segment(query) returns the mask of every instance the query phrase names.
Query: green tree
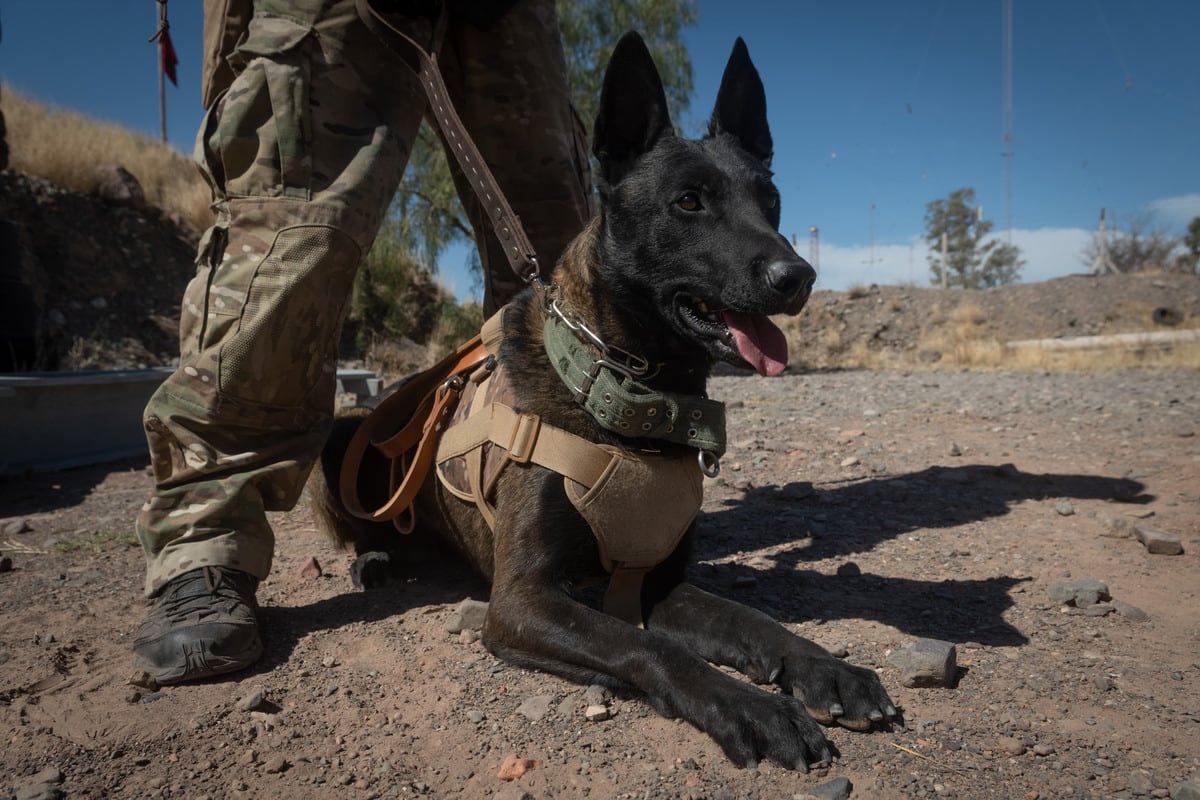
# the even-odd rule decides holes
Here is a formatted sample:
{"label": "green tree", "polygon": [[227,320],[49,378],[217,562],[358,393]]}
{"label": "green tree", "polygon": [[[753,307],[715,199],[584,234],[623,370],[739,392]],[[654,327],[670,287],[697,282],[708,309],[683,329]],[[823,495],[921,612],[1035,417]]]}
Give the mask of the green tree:
{"label": "green tree", "polygon": [[[979,288],[1003,285],[1018,281],[1023,261],[1016,246],[988,237],[994,223],[983,218],[981,209],[976,206],[974,189],[964,188],[952,192],[948,197],[930,202],[926,207],[925,222],[932,284],[938,285],[942,283],[944,271],[946,285],[967,288]],[[942,246],[943,234],[947,235],[947,254],[943,265]]]}

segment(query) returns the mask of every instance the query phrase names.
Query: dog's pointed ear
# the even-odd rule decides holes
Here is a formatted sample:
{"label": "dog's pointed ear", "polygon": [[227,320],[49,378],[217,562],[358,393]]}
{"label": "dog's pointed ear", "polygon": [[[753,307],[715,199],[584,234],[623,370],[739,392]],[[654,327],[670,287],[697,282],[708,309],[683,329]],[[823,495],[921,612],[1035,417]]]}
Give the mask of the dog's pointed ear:
{"label": "dog's pointed ear", "polygon": [[654,61],[641,36],[635,32],[627,32],[617,43],[606,70],[597,117],[594,126],[593,153],[599,162],[601,177],[610,186],[617,184],[638,157],[649,151],[661,137],[673,134],[665,93]]}
{"label": "dog's pointed ear", "polygon": [[739,37],[736,41],[725,69],[712,116],[709,125],[709,136],[715,136],[721,133],[730,133],[737,137],[745,150],[769,166],[773,153],[773,143],[767,120],[765,91],[758,73],[752,62],[743,39]]}

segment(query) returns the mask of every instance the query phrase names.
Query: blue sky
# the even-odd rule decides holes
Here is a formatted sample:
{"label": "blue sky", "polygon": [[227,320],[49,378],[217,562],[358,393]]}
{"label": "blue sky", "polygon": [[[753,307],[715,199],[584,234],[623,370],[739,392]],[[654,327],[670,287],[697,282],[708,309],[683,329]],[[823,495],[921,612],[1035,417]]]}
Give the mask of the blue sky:
{"label": "blue sky", "polygon": [[[856,0],[795,3],[699,1],[700,23],[685,33],[696,77],[691,124],[707,116],[734,36],[744,37],[766,86],[776,153],[774,168],[783,197],[781,229],[807,257],[809,227],[820,228],[819,288],[842,289],[854,284],[929,281],[923,239],[925,205],[959,188],[972,187],[998,235],[1009,235],[1003,133],[1002,0]],[[1013,0],[1012,241],[1023,250],[1025,281],[1085,271],[1081,255],[1103,207],[1118,220],[1152,212],[1157,225],[1178,235],[1200,210],[1200,78],[1200,1],[1182,0]],[[158,136],[155,48],[146,42],[156,26],[154,0],[0,0],[0,77],[27,95]],[[202,112],[199,106],[200,2],[173,0],[169,5],[174,41],[180,57],[180,88],[168,87],[168,127],[171,144],[188,153]],[[442,279],[461,295],[471,292],[462,246],[448,251],[441,266]]]}

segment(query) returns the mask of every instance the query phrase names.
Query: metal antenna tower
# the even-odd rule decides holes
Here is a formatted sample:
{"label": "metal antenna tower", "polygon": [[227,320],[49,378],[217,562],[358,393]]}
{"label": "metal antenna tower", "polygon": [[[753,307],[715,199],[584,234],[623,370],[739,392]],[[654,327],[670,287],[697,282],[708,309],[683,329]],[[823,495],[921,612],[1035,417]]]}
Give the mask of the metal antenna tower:
{"label": "metal antenna tower", "polygon": [[1105,209],[1101,208],[1098,233],[1098,246],[1097,257],[1089,274],[1095,276],[1113,274],[1117,274],[1118,270],[1108,257],[1105,216]]}
{"label": "metal antenna tower", "polygon": [[819,230],[817,226],[811,226],[809,238],[809,255],[808,260],[811,266],[815,269],[819,269]]}
{"label": "metal antenna tower", "polygon": [[1012,212],[1012,166],[1014,137],[1012,116],[1013,112],[1013,66],[1012,51],[1013,31],[1012,0],[1003,0],[1002,11],[1003,46],[1002,58],[1003,64],[1003,146],[1002,155],[1005,165],[1005,183],[1008,244],[1012,244],[1013,217]]}

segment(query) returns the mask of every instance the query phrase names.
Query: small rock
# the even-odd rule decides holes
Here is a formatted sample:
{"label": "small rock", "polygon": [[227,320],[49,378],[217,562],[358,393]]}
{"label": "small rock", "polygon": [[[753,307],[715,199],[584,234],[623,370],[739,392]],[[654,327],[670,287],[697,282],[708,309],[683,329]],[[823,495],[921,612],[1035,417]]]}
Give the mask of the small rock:
{"label": "small rock", "polygon": [[60,784],[64,781],[65,777],[62,771],[56,766],[51,765],[40,771],[29,779],[29,784]]}
{"label": "small rock", "polygon": [[537,695],[527,699],[517,708],[517,713],[525,717],[531,721],[537,722],[545,718],[549,712],[550,708],[554,701],[554,695]]}
{"label": "small rock", "polygon": [[1073,505],[1067,501],[1061,501],[1055,505],[1055,509],[1058,514],[1062,516],[1072,516],[1075,512]]}
{"label": "small rock", "polygon": [[823,800],[847,800],[850,796],[853,787],[849,779],[845,777],[840,777],[810,788],[806,792],[811,796]]}
{"label": "small rock", "polygon": [[840,462],[840,466],[844,468],[845,467],[855,466],[859,463],[859,459],[855,456],[849,456],[844,459]]}
{"label": "small rock", "polygon": [[478,641],[482,637],[478,631],[469,628],[467,629],[463,629],[459,634],[459,639],[462,644],[469,645]]}
{"label": "small rock", "polygon": [[829,654],[835,658],[842,659],[847,658],[849,654],[848,647],[844,642],[833,646],[828,649]]}
{"label": "small rock", "polygon": [[64,792],[56,786],[50,784],[40,783],[36,783],[16,788],[15,792],[12,796],[13,800],[62,800],[65,796]]}
{"label": "small rock", "polygon": [[265,702],[265,693],[263,687],[254,687],[249,693],[237,700],[235,706],[238,710],[246,712],[253,711],[261,708]]}
{"label": "small rock", "polygon": [[1144,524],[1138,524],[1133,526],[1136,539],[1143,544],[1148,552],[1152,554],[1179,555],[1184,552],[1179,536]]}
{"label": "small rock", "polygon": [[106,299],[98,296],[92,299],[89,304],[95,309],[100,310],[107,308],[108,303]]}
{"label": "small rock", "polygon": [[1200,800],[1200,782],[1192,780],[1186,780],[1177,784],[1171,788],[1170,795],[1171,800]]}
{"label": "small rock", "polygon": [[337,657],[331,656],[324,656],[321,661],[323,667],[328,668],[332,668],[338,665]]}
{"label": "small rock", "polygon": [[1092,683],[1099,690],[1104,692],[1112,690],[1114,688],[1114,684],[1111,678],[1108,675],[1100,674],[1092,676]]}
{"label": "small rock", "polygon": [[492,800],[534,800],[534,796],[519,786],[508,786],[499,790],[492,796]]}
{"label": "small rock", "polygon": [[1109,538],[1132,538],[1134,535],[1134,528],[1133,524],[1129,519],[1122,517],[1114,517],[1100,512],[1097,517],[1103,525],[1099,535]]}
{"label": "small rock", "polygon": [[997,749],[1006,754],[1016,756],[1021,755],[1026,752],[1027,746],[1025,742],[1021,739],[1016,737],[1007,737],[1001,737],[997,742]]}
{"label": "small rock", "polygon": [[586,690],[584,694],[584,700],[587,705],[605,705],[611,697],[611,693],[606,687],[596,684],[591,684]]}
{"label": "small rock", "polygon": [[935,363],[941,360],[943,354],[939,351],[935,349],[923,349],[918,352],[918,358],[921,363]]}
{"label": "small rock", "polygon": [[1100,603],[1087,606],[1084,610],[1084,615],[1094,617],[1103,617],[1115,611],[1115,606],[1105,603]]}
{"label": "small rock", "polygon": [[1054,747],[1052,745],[1044,743],[1040,743],[1035,745],[1032,749],[1035,755],[1042,757],[1048,756],[1056,752]]}
{"label": "small rock", "polygon": [[947,454],[952,457],[958,457],[962,455],[962,451],[960,447],[957,443],[951,443],[947,451]]}
{"label": "small rock", "polygon": [[481,630],[486,619],[488,603],[467,598],[462,601],[451,613],[447,620],[446,627],[447,631],[453,634],[461,633],[464,629]]}
{"label": "small rock", "polygon": [[957,671],[956,650],[954,643],[931,639],[919,639],[902,646],[887,656],[887,661],[900,670],[902,684],[908,688],[929,687],[948,687],[952,685]]}
{"label": "small rock", "polygon": [[268,774],[278,774],[283,772],[288,768],[289,764],[283,756],[277,755],[267,760],[263,765],[263,771]]}
{"label": "small rock", "polygon": [[608,708],[604,705],[590,705],[586,707],[584,714],[586,719],[591,722],[597,722],[610,719],[611,714]]}
{"label": "small rock", "polygon": [[300,567],[297,572],[299,577],[307,579],[320,578],[323,574],[322,569],[317,559],[310,556]]}
{"label": "small rock", "polygon": [[857,563],[852,561],[850,561],[839,565],[836,570],[836,574],[840,577],[856,577],[862,574],[861,569]]}
{"label": "small rock", "polygon": [[25,519],[6,522],[3,528],[3,532],[5,536],[13,536],[29,532],[32,528],[28,520]]}
{"label": "small rock", "polygon": [[0,556],[0,573],[5,573],[13,571],[13,563],[11,558],[7,556]]}
{"label": "small rock", "polygon": [[1112,600],[1107,586],[1103,581],[1089,580],[1052,583],[1047,588],[1047,592],[1051,600],[1062,605],[1072,605],[1082,608],[1096,604],[1101,600]]}
{"label": "small rock", "polygon": [[482,722],[486,719],[486,715],[482,712],[476,709],[471,709],[466,712],[467,719],[473,723],[477,724]]}
{"label": "small rock", "polygon": [[155,678],[145,671],[137,670],[131,674],[127,681],[129,685],[148,690],[153,692],[159,690],[159,685]]}
{"label": "small rock", "polygon": [[527,771],[541,766],[541,762],[537,760],[521,758],[515,754],[509,754],[503,760],[500,766],[497,774],[497,778],[507,781],[512,781],[524,775]]}
{"label": "small rock", "polygon": [[1149,620],[1149,615],[1141,609],[1128,603],[1117,602],[1113,604],[1115,610],[1120,616],[1133,622],[1145,622]]}

